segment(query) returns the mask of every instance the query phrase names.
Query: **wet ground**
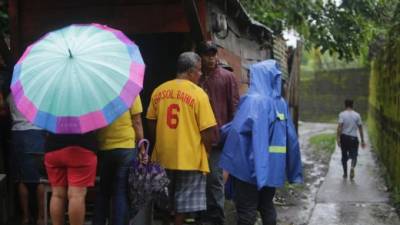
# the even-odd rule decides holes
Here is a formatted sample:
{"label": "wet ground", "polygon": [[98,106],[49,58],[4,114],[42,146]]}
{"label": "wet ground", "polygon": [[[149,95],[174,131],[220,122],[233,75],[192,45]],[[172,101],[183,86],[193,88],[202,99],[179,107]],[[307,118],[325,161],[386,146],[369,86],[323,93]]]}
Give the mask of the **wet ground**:
{"label": "wet ground", "polygon": [[[321,224],[328,225],[393,225],[400,224],[400,220],[394,209],[389,203],[389,194],[382,178],[381,172],[373,154],[368,146],[364,149],[359,149],[358,163],[356,169],[356,175],[354,181],[342,178],[341,155],[338,146],[335,150],[330,161],[328,157],[316,155],[316,153],[310,146],[308,141],[310,137],[322,133],[334,133],[336,128],[336,124],[302,123],[299,130],[300,141],[304,166],[305,182],[302,186],[292,189],[293,194],[290,195],[284,194],[280,197],[285,200],[282,204],[278,201],[278,213],[279,225],[317,225]],[[368,137],[366,140],[368,145]]]}
{"label": "wet ground", "polygon": [[336,124],[311,123],[299,123],[299,139],[302,156],[304,175],[304,184],[294,186],[288,190],[288,188],[282,189],[278,191],[275,203],[277,207],[278,217],[278,225],[307,225],[315,206],[315,198],[321,185],[324,181],[329,167],[330,155],[328,154],[321,154],[321,152],[317,152],[310,146],[309,139],[312,137],[324,133],[334,133],[336,130]]}
{"label": "wet ground", "polygon": [[[299,130],[299,135],[304,171],[304,184],[300,185],[288,185],[284,188],[278,190],[276,197],[274,201],[277,209],[278,217],[278,225],[396,225],[400,225],[400,221],[395,209],[389,203],[389,194],[382,178],[381,172],[369,147],[359,150],[358,164],[356,168],[356,175],[354,181],[342,178],[341,157],[340,150],[337,146],[332,156],[326,151],[317,151],[310,145],[309,140],[312,137],[324,133],[335,133],[337,124],[311,123],[300,123]],[[236,214],[233,201],[226,201],[225,207],[226,219],[226,225],[236,225]],[[259,219],[255,225],[263,225]]]}

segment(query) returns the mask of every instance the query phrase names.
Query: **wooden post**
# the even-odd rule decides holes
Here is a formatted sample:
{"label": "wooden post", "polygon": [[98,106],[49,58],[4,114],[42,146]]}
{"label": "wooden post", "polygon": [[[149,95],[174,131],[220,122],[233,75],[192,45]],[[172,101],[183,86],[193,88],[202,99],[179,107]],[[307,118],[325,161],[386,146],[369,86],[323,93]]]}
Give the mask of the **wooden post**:
{"label": "wooden post", "polygon": [[205,40],[204,33],[201,24],[198,9],[195,0],[182,0],[182,2],[186,15],[187,20],[190,27],[191,34],[193,39],[196,43],[199,43]]}
{"label": "wooden post", "polygon": [[15,62],[21,52],[21,42],[20,38],[21,32],[20,34],[19,14],[19,9],[20,3],[19,5],[19,0],[12,0],[10,1],[9,2],[9,14],[10,34],[10,46],[11,52]]}
{"label": "wooden post", "polygon": [[0,31],[0,54],[4,62],[6,67],[1,76],[5,76],[4,81],[0,89],[4,98],[8,95],[10,91],[9,87],[11,83],[12,77],[13,65],[14,67],[15,62],[11,52],[9,49],[4,37],[2,33]]}
{"label": "wooden post", "polygon": [[298,132],[299,112],[299,88],[300,72],[300,68],[302,52],[302,42],[298,41],[296,49],[294,54],[291,68],[289,81],[288,88],[288,97],[289,105],[292,109],[292,114],[293,122],[295,126],[297,132]]}
{"label": "wooden post", "polygon": [[8,47],[5,41],[5,39],[2,33],[0,31],[0,54],[3,59],[5,63],[8,68],[12,68],[12,66],[14,65],[14,61],[11,52]]}

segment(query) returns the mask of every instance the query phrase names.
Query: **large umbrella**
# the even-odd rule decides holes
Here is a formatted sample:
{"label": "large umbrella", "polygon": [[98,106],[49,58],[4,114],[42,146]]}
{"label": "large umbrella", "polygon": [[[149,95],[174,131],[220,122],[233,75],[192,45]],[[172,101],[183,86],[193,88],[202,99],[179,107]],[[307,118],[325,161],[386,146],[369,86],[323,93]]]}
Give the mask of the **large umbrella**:
{"label": "large umbrella", "polygon": [[123,113],[129,109],[142,87],[145,66],[137,46],[120,31],[100,24],[83,24],[81,25],[72,25],[49,33],[28,47],[15,66],[11,86],[12,93],[17,107],[22,114],[32,123],[54,133],[83,133],[103,127],[109,124]]}

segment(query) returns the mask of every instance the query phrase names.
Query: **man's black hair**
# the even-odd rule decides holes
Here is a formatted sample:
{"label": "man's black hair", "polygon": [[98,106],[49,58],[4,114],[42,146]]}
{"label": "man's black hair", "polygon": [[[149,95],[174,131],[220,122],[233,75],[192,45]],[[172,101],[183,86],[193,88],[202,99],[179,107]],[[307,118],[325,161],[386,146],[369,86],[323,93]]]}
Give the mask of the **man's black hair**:
{"label": "man's black hair", "polygon": [[346,99],[344,103],[345,103],[345,107],[348,108],[353,108],[353,100],[349,99]]}
{"label": "man's black hair", "polygon": [[206,42],[201,42],[197,47],[197,52],[199,55],[212,54],[217,54],[218,50],[218,48],[216,44],[214,42],[210,41],[204,41]]}

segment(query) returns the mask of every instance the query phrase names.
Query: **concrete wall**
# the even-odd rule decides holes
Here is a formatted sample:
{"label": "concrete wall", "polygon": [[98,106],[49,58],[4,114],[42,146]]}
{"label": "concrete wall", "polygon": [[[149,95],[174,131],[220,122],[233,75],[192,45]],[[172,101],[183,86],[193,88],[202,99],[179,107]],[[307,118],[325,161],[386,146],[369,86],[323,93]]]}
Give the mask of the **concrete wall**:
{"label": "concrete wall", "polygon": [[346,98],[350,98],[354,100],[355,111],[359,111],[364,121],[366,118],[368,107],[368,90],[369,70],[364,68],[360,69],[350,69],[314,72],[314,78],[306,80],[300,81],[300,101],[299,105],[300,109],[300,120],[305,121],[328,121],[333,122],[337,120],[338,113],[344,109],[344,101]]}

